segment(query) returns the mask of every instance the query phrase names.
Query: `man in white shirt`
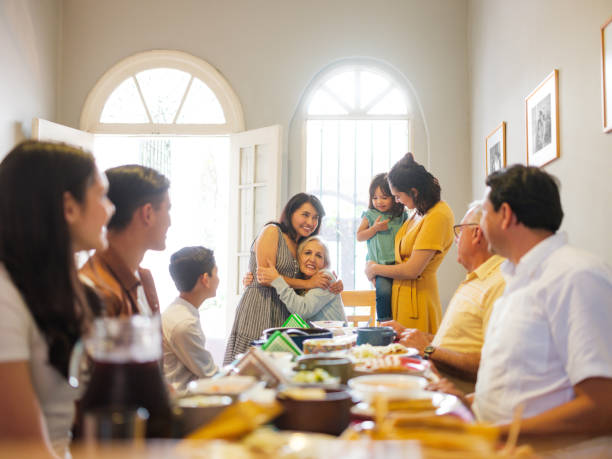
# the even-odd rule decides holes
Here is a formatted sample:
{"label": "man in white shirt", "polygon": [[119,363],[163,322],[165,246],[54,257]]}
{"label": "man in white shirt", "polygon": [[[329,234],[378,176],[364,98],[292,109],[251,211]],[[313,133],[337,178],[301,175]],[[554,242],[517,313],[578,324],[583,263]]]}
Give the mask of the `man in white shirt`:
{"label": "man in white shirt", "polygon": [[213,376],[218,371],[210,352],[205,349],[205,338],[200,323],[199,308],[205,300],[215,296],[219,281],[213,252],[203,247],[185,247],[171,256],[169,271],[180,294],[162,314],[163,369],[167,382],[179,391],[183,391],[191,380]]}
{"label": "man in white shirt", "polygon": [[565,235],[556,233],[561,223],[563,216],[557,184],[553,178],[539,168],[516,165],[502,171],[491,174],[487,179],[486,197],[481,224],[492,250],[508,259],[502,266],[507,288],[494,306],[484,343],[472,408],[479,419],[501,425],[502,432],[506,434],[514,412],[520,405],[524,408],[520,434],[599,434],[612,432],[612,277],[612,269],[602,261],[567,244]]}

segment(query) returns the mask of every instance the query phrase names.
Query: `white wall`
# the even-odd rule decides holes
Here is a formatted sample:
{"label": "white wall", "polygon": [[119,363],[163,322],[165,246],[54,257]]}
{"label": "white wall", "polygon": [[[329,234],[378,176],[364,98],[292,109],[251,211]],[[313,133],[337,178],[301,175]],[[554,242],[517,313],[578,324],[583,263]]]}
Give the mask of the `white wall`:
{"label": "white wall", "polygon": [[507,144],[508,164],[525,162],[525,98],[555,68],[559,70],[560,158],[545,166],[545,170],[559,178],[562,186],[561,196],[565,214],[562,229],[567,231],[571,242],[596,253],[610,262],[612,258],[612,188],[610,184],[612,169],[612,134],[602,133],[600,27],[612,14],[612,1],[608,0],[471,0],[469,6],[471,119],[472,191],[474,197],[482,196],[485,176],[484,156],[486,135],[503,120],[507,122]]}
{"label": "white wall", "polygon": [[[177,49],[193,54],[212,64],[225,76],[243,104],[247,129],[279,123],[285,130],[285,163],[288,167],[283,176],[286,194],[299,190],[301,160],[299,145],[288,152],[289,125],[305,89],[318,72],[337,59],[360,56],[379,59],[396,68],[412,85],[422,105],[429,136],[430,160],[427,156],[425,139],[417,138],[417,159],[429,164],[433,173],[439,178],[443,188],[443,198],[448,201],[459,219],[469,200],[471,189],[469,141],[467,49],[467,3],[463,0],[312,0],[304,3],[293,0],[240,0],[224,1],[202,0],[64,0],[63,57],[59,122],[77,127],[82,107],[88,93],[106,70],[121,59],[138,52],[154,49]],[[446,304],[463,275],[462,268],[456,263],[454,248],[440,268],[441,300]]]}
{"label": "white wall", "polygon": [[0,0],[0,77],[0,159],[19,141],[30,135],[32,117],[54,119],[56,115],[56,104],[58,45],[61,15],[61,0]]}

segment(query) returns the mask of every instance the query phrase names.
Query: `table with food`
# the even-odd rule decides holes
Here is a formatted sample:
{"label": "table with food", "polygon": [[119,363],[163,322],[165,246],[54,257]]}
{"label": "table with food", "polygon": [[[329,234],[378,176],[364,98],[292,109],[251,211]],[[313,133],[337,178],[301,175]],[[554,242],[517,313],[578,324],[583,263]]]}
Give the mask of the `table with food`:
{"label": "table with food", "polygon": [[[519,423],[506,439],[500,439],[498,427],[477,422],[469,409],[454,395],[428,390],[429,383],[438,381],[439,376],[432,363],[421,358],[416,350],[390,340],[373,344],[364,341],[363,336],[371,336],[351,327],[334,327],[327,323],[328,329],[314,324],[265,330],[262,338],[214,377],[190,382],[185,390],[168,394],[161,389],[151,398],[131,395],[118,405],[101,407],[93,411],[96,432],[85,432],[85,440],[75,444],[74,457],[149,457],[316,458],[337,455],[350,458],[405,457],[464,457],[479,458],[508,457],[530,457],[534,452],[530,445],[516,445]],[[106,373],[103,378],[109,392],[113,393],[113,375]],[[148,372],[149,388],[155,387],[156,371]],[[147,414],[141,416],[138,410],[143,408]]]}

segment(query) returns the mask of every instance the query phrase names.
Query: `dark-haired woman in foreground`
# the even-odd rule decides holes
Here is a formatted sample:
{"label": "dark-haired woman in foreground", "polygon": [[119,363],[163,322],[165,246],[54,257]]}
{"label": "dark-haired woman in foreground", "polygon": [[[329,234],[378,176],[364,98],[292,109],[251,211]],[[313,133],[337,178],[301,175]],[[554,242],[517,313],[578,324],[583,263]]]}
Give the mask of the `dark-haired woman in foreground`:
{"label": "dark-haired woman in foreground", "polygon": [[15,147],[0,164],[0,330],[0,440],[25,440],[44,449],[48,456],[67,456],[75,400],[80,394],[68,384],[67,376],[69,359],[74,344],[87,329],[99,308],[94,296],[79,281],[75,264],[75,253],[82,250],[101,249],[107,245],[104,227],[114,210],[106,195],[106,179],[98,172],[92,155],[65,145],[27,141]]}
{"label": "dark-haired woman in foreground", "polygon": [[[284,208],[279,222],[271,222],[265,225],[251,247],[249,269],[250,273],[256,273],[259,266],[266,267],[273,266],[292,288],[309,289],[318,287],[327,289],[331,280],[323,273],[317,273],[309,279],[297,279],[296,276],[299,272],[296,254],[298,242],[307,237],[318,234],[321,220],[325,214],[323,207],[317,197],[304,193],[299,193],[291,198]],[[231,334],[225,351],[224,364],[231,363],[237,354],[245,352],[253,341],[259,338],[265,328],[280,327],[290,314],[273,287],[258,283],[255,278],[244,292],[238,305]]]}
{"label": "dark-haired woman in foreground", "polygon": [[451,209],[445,202],[440,200],[441,189],[437,179],[422,166],[415,161],[412,153],[408,153],[395,164],[388,174],[388,179],[391,191],[395,198],[409,209],[416,209],[415,213],[405,222],[396,235],[395,244],[396,265],[381,265],[369,262],[366,268],[366,274],[371,281],[378,275],[394,279],[392,290],[392,318],[408,328],[415,328],[427,333],[436,333],[441,319],[441,309],[436,272],[439,266],[452,244],[454,217]]}

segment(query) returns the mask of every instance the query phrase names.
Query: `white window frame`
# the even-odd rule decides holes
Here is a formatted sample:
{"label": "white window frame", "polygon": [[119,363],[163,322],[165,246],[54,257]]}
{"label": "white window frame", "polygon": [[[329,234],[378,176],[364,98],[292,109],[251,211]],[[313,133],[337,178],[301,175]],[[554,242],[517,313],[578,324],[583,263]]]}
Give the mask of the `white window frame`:
{"label": "white window frame", "polygon": [[[80,121],[80,129],[89,132],[103,134],[150,135],[227,135],[245,130],[244,114],[239,99],[225,78],[214,67],[203,60],[184,52],[169,50],[153,50],[132,55],[122,60],[106,71],[88,95],[83,108]],[[156,68],[171,68],[186,72],[201,80],[210,88],[217,98],[222,108],[226,122],[222,124],[167,124],[145,123],[100,123],[102,111],[106,102],[114,90],[126,79],[142,71]]]}
{"label": "white window frame", "polygon": [[[318,72],[304,90],[292,124],[295,130],[290,141],[299,153],[299,165],[301,173],[297,176],[292,174],[295,180],[299,185],[299,190],[305,190],[307,179],[307,121],[314,119],[366,119],[362,117],[356,117],[355,113],[347,115],[309,115],[307,111],[316,91],[332,77],[345,71],[358,68],[381,74],[395,83],[403,92],[406,96],[406,103],[408,110],[408,118],[403,115],[368,115],[367,119],[408,119],[409,138],[409,150],[414,153],[418,160],[429,169],[431,165],[429,130],[427,121],[423,107],[417,92],[411,81],[397,69],[388,63],[377,59],[365,57],[354,57],[352,58],[344,58],[330,64]],[[415,151],[415,137],[418,132],[423,134],[424,151]],[[289,195],[297,189],[289,189]]]}

